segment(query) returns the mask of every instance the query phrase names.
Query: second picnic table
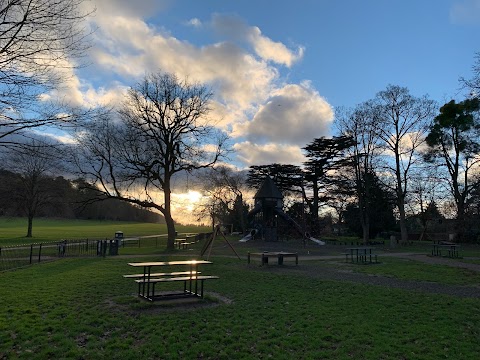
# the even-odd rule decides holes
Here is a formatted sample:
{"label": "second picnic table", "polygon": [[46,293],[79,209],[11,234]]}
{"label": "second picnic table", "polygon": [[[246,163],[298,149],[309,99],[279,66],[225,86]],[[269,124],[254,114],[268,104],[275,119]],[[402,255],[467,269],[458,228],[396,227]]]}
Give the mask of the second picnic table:
{"label": "second picnic table", "polygon": [[454,258],[458,258],[459,256],[458,249],[459,245],[455,243],[445,242],[441,242],[439,243],[433,243],[432,246],[432,256],[442,256],[442,249],[446,249],[448,253],[448,257]]}
{"label": "second picnic table", "polygon": [[346,259],[347,262],[350,257],[350,260],[353,264],[354,262],[359,263],[373,263],[374,261],[377,262],[377,255],[373,253],[374,247],[355,247],[351,248],[347,248],[346,250],[349,251],[345,253]]}
{"label": "second picnic table", "polygon": [[295,262],[297,266],[298,264],[298,253],[285,252],[281,251],[279,252],[272,252],[252,253],[248,252],[248,263],[250,263],[251,259],[251,257],[257,257],[261,258],[261,263],[262,265],[270,263],[268,262],[269,258],[272,257],[277,258],[278,264],[279,265],[283,265],[284,259],[285,258],[291,257],[295,258]]}

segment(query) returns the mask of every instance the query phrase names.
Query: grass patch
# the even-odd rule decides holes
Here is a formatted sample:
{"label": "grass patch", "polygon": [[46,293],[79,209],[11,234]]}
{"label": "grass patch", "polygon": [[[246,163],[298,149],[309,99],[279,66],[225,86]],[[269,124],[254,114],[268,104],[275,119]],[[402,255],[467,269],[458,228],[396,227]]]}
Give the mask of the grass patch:
{"label": "grass patch", "polygon": [[349,268],[355,271],[365,273],[379,275],[388,276],[400,279],[437,282],[442,283],[458,285],[468,285],[476,283],[480,283],[480,273],[472,270],[461,268],[451,267],[443,265],[426,264],[422,262],[409,259],[380,256],[380,263],[365,266],[353,264],[348,264]]}
{"label": "grass patch", "polygon": [[[206,283],[206,293],[214,292],[232,300],[232,304],[216,303],[214,307],[186,307],[164,306],[142,302],[134,296],[136,289],[134,282],[120,275],[133,272],[126,262],[150,259],[144,257],[137,259],[108,258],[104,259],[67,259],[0,274],[1,301],[0,314],[0,358],[17,359],[42,359],[51,358],[74,359],[129,359],[138,358],[155,359],[259,359],[263,358],[290,359],[294,358],[311,359],[437,359],[442,358],[475,359],[480,351],[480,300],[459,298],[364,285],[322,280],[300,275],[292,266],[279,271],[272,271],[275,267],[248,266],[245,261],[229,258],[213,258],[214,264],[204,268],[209,274],[219,275],[220,279]],[[172,260],[173,256],[163,256],[161,260]],[[156,255],[150,260],[160,260]],[[374,269],[381,266],[364,267]]]}
{"label": "grass patch", "polygon": [[[26,218],[12,218],[0,217],[0,245],[9,245],[24,244],[53,241],[57,241],[63,239],[98,239],[113,238],[116,231],[123,231],[126,237],[131,237],[162,234],[167,234],[166,224],[108,221],[49,219],[34,219],[33,228],[33,238],[25,238],[27,227],[27,222]],[[198,232],[209,231],[208,227],[201,227],[177,225],[176,228],[179,233],[188,232]]]}

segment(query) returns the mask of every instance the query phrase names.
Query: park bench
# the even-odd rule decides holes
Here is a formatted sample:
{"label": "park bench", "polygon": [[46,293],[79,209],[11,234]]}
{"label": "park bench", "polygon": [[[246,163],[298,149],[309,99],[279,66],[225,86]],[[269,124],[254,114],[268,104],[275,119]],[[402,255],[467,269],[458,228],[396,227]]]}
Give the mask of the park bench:
{"label": "park bench", "polygon": [[[194,275],[199,274],[202,272],[195,271],[189,272],[191,271],[177,271],[179,272],[161,273],[152,273],[151,272],[150,277],[157,277],[170,276],[189,275]],[[123,275],[124,278],[141,278],[145,277],[145,274],[131,274],[127,275]]]}
{"label": "park bench", "polygon": [[248,263],[252,262],[250,258],[257,257],[261,259],[261,265],[268,264],[269,264],[269,258],[274,257],[272,258],[277,258],[277,261],[278,265],[283,265],[284,261],[285,258],[289,258],[290,257],[295,258],[295,262],[297,266],[298,264],[298,253],[282,252],[272,252],[254,253],[250,253],[249,251],[248,256]]}
{"label": "park bench", "polygon": [[[158,299],[160,297],[171,297],[175,295],[182,297],[188,295],[199,296],[197,297],[203,298],[204,294],[204,280],[218,279],[218,276],[202,275],[194,275],[196,276],[170,277],[166,277],[143,279],[138,279],[134,281],[139,284],[139,294],[142,288],[142,285],[148,284],[151,285],[151,295],[146,298],[152,300]],[[155,284],[162,282],[177,282],[179,281],[183,282],[183,293],[180,294],[176,293],[165,294],[161,295],[155,295]],[[200,283],[200,290],[198,287],[198,283]]]}

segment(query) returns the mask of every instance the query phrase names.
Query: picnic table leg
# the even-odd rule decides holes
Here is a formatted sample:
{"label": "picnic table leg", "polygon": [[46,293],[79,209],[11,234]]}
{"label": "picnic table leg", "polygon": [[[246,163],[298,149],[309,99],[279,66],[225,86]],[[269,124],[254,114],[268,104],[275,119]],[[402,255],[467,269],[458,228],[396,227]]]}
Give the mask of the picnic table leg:
{"label": "picnic table leg", "polygon": [[151,295],[149,299],[152,301],[154,301],[155,295],[155,283],[152,283],[152,291]]}
{"label": "picnic table leg", "polygon": [[282,254],[279,254],[278,257],[278,265],[283,265],[283,260],[284,258]]}
{"label": "picnic table leg", "polygon": [[248,264],[250,264],[250,252],[248,252],[247,259],[248,260]]}
{"label": "picnic table leg", "polygon": [[295,254],[296,261],[296,265],[298,265],[298,254]]}

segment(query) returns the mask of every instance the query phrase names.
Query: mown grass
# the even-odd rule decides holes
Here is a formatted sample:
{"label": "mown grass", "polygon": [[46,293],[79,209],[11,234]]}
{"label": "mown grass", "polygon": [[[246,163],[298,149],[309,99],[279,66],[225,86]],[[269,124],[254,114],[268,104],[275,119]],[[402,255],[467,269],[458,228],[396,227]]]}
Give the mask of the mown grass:
{"label": "mown grass", "polygon": [[463,285],[480,284],[480,274],[479,272],[463,268],[451,267],[443,265],[428,264],[410,259],[389,257],[383,256],[378,264],[367,265],[345,264],[354,271],[371,274],[387,276],[402,279],[420,281],[427,281],[458,285]]}
{"label": "mown grass", "polygon": [[[67,259],[0,274],[0,358],[17,359],[260,359],[268,358],[285,359],[477,359],[480,348],[480,300],[460,298],[365,285],[323,280],[300,274],[295,266],[285,267],[279,272],[273,267],[261,267],[231,258],[213,257],[214,264],[203,267],[204,273],[220,275],[220,279],[206,283],[206,293],[215,292],[229,299],[231,303],[204,301],[217,307],[180,307],[146,303],[135,297],[136,287],[131,279],[122,279],[121,274],[132,273],[127,261],[173,259],[167,256],[148,258]],[[392,262],[391,266],[399,268],[401,263]]]}
{"label": "mown grass", "polygon": [[[167,233],[166,225],[162,224],[112,221],[108,221],[49,219],[34,219],[33,228],[33,238],[25,238],[27,227],[27,220],[24,218],[14,218],[0,217],[0,245],[10,245],[36,243],[40,242],[57,241],[63,239],[86,239],[84,238],[98,239],[113,238],[116,231],[120,231],[124,232],[125,237],[163,234]],[[209,228],[203,227],[176,225],[177,232],[194,232],[209,231]]]}
{"label": "mown grass", "polygon": [[[477,359],[480,351],[480,300],[326,280],[308,276],[329,266],[340,266],[354,270],[406,279],[465,285],[479,284],[478,274],[444,266],[424,264],[380,255],[381,264],[367,266],[346,264],[339,260],[301,262],[299,266],[269,266],[247,265],[245,258],[248,251],[281,250],[296,250],[303,255],[337,255],[344,251],[340,246],[302,246],[301,242],[275,244],[278,248],[270,249],[272,245],[261,242],[238,243],[236,238],[228,238],[243,260],[239,260],[222,237],[215,239],[211,260],[215,263],[201,269],[206,274],[219,275],[220,279],[206,283],[207,299],[192,306],[180,306],[162,303],[151,304],[137,299],[135,282],[120,275],[136,272],[126,262],[198,257],[203,244],[198,242],[189,249],[166,253],[163,245],[152,240],[139,247],[121,248],[119,257],[65,259],[0,274],[0,359],[262,359],[266,358],[287,359]],[[130,230],[122,223],[110,223],[107,238],[120,229],[128,236],[141,234],[142,228],[133,222]],[[97,235],[109,223],[89,224]],[[413,248],[423,253],[428,252],[428,245],[415,244]],[[59,236],[44,232],[47,239]],[[217,294],[229,300],[226,304]],[[178,288],[174,285],[160,289]],[[66,225],[71,231],[74,224]],[[413,251],[406,246],[403,251]]]}

